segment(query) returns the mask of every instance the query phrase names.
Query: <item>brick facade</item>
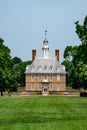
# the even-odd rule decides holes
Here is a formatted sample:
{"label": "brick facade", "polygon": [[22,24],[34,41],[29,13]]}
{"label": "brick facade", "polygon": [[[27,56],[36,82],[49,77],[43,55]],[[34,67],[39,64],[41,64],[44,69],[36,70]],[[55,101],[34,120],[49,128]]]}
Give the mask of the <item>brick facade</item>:
{"label": "brick facade", "polygon": [[[47,94],[48,94],[53,91],[65,91],[66,89],[66,76],[64,74],[58,75],[61,77],[58,79],[56,74],[50,74],[52,75],[48,74],[47,75],[46,73],[48,82],[44,83],[43,84],[44,74],[27,74],[26,77],[26,89],[25,90],[29,92],[29,91],[32,92],[30,91],[36,92],[37,95],[38,91],[40,91],[43,95],[43,91],[47,91]],[[45,86],[47,86],[47,90],[46,90]],[[45,88],[45,90],[42,89]],[[51,76],[51,80],[50,78]]]}

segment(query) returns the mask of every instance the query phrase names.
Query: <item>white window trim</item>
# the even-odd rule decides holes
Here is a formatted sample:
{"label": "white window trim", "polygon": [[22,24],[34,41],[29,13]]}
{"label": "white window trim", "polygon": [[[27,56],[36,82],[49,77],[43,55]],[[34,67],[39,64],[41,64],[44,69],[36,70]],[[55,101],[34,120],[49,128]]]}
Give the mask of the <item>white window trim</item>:
{"label": "white window trim", "polygon": [[[42,84],[38,84],[38,90],[42,90]],[[40,87],[41,87],[41,88],[40,89]]]}
{"label": "white window trim", "polygon": [[[50,84],[51,87],[50,87],[50,91],[52,91],[53,90],[53,85],[52,84]],[[51,88],[52,87],[52,88]]]}
{"label": "white window trim", "polygon": [[60,68],[58,66],[57,71],[58,72],[60,72]]}
{"label": "white window trim", "polygon": [[57,74],[57,80],[60,81],[60,76],[61,75]]}
{"label": "white window trim", "polygon": [[50,72],[51,70],[52,72],[53,68],[52,64],[49,68]]}
{"label": "white window trim", "polygon": [[47,70],[47,66],[45,64],[44,69],[45,70]]}
{"label": "white window trim", "polygon": [[53,79],[53,75],[52,74],[48,76],[50,76],[50,81],[54,80]]}
{"label": "white window trim", "polygon": [[57,91],[60,91],[60,84],[57,84]]}
{"label": "white window trim", "polygon": [[34,90],[34,84],[31,84],[31,90]]}
{"label": "white window trim", "polygon": [[34,81],[34,74],[31,75],[31,80]]}
{"label": "white window trim", "polygon": [[44,76],[44,79],[48,79],[48,75],[46,73]]}
{"label": "white window trim", "polygon": [[42,74],[38,75],[38,80],[41,81],[42,76],[40,75]]}
{"label": "white window trim", "polygon": [[38,71],[41,71],[41,67],[42,69],[41,65],[38,67]]}

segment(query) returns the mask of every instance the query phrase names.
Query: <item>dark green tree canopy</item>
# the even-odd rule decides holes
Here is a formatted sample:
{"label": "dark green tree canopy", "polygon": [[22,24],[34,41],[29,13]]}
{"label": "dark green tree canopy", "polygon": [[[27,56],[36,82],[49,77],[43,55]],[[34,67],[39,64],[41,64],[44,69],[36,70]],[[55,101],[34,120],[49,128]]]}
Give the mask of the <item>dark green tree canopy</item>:
{"label": "dark green tree canopy", "polygon": [[6,76],[7,78],[7,71],[9,71],[11,63],[10,65],[11,58],[10,51],[10,49],[2,43],[5,41],[1,38],[0,39],[0,90],[2,97],[3,95],[3,91],[5,91],[7,83],[8,82]]}
{"label": "dark green tree canopy", "polygon": [[63,63],[66,67],[67,75],[67,86],[70,86],[74,88],[78,88],[82,87],[86,89],[87,89],[87,16],[85,16],[83,24],[79,24],[78,20],[77,22],[75,22],[76,27],[76,31],[77,35],[79,38],[81,42],[82,43],[78,46],[68,46],[65,48],[64,55],[65,61],[64,59]]}
{"label": "dark green tree canopy", "polygon": [[10,58],[11,60],[10,49],[8,47],[3,44],[4,40],[0,38],[0,68],[4,69],[6,67],[10,67]]}
{"label": "dark green tree canopy", "polygon": [[18,57],[14,57],[12,60],[13,65],[17,64],[22,62],[22,60]]}

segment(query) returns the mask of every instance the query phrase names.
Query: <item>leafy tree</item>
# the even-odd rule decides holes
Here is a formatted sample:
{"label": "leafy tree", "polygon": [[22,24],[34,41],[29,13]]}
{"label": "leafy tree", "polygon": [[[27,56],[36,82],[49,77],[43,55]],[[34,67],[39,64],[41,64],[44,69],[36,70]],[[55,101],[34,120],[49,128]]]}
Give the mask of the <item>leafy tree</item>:
{"label": "leafy tree", "polygon": [[27,62],[22,62],[14,65],[12,69],[14,73],[15,72],[17,76],[17,77],[16,81],[21,85],[19,86],[23,86],[21,87],[25,86],[25,75],[26,65],[32,64],[30,63],[33,61],[25,61]]}
{"label": "leafy tree", "polygon": [[18,57],[14,57],[12,60],[13,65],[17,64],[22,62],[22,60]]}
{"label": "leafy tree", "polygon": [[[83,25],[80,25],[78,21],[76,23],[75,21],[76,28],[76,32],[81,42],[82,43],[78,46],[68,46],[65,48],[64,55],[65,61],[63,61],[63,63],[66,67],[67,75],[67,84],[73,86],[71,87],[76,88],[80,89],[78,88],[82,87],[86,89],[87,89],[87,15],[84,19]],[[71,66],[71,67],[68,66],[72,65]]]}
{"label": "leafy tree", "polygon": [[25,86],[25,75],[26,65],[31,64],[31,61],[22,62],[22,61],[19,57],[15,57],[12,59],[11,60],[10,49],[8,47],[3,44],[4,40],[0,38],[0,88],[1,96],[3,96],[3,92],[6,90],[8,90],[8,92],[13,91],[17,91],[17,88],[20,86]]}
{"label": "leafy tree", "polygon": [[8,47],[3,44],[4,41],[1,37],[0,39],[0,88],[1,96],[3,96],[3,91],[5,91],[6,87],[6,70],[10,70],[8,69],[11,67],[10,64],[11,66],[10,61],[11,61],[10,50]]}

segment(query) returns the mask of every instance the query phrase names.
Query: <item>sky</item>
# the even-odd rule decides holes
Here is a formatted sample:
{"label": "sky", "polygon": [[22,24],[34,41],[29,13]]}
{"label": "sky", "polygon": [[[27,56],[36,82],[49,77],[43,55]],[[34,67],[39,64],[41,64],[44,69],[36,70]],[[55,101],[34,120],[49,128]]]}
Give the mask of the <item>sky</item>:
{"label": "sky", "polygon": [[47,38],[49,42],[49,52],[51,56],[55,57],[55,49],[59,49],[60,51],[60,62],[64,61],[63,60],[63,53],[66,46],[72,45],[72,46],[80,44],[80,40],[75,32],[76,31],[74,22],[79,21],[80,24],[82,24],[84,20],[84,18],[87,14],[87,0],[0,0],[0,37],[5,40],[4,41],[4,45],[8,46],[10,48],[11,52],[11,56],[14,57],[16,56],[20,58],[24,61],[31,60],[32,58],[32,49],[36,49],[37,51],[37,57],[41,56],[42,55],[42,51],[43,41],[45,38],[45,30],[47,30]]}

